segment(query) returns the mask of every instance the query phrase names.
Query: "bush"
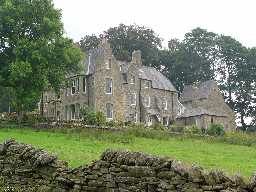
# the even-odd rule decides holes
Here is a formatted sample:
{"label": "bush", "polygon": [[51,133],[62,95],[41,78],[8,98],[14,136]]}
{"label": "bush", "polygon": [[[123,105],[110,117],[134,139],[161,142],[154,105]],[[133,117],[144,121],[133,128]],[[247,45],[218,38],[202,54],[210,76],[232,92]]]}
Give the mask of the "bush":
{"label": "bush", "polygon": [[222,125],[218,124],[211,124],[210,126],[206,131],[207,134],[213,136],[223,136],[225,134],[224,127]]}
{"label": "bush", "polygon": [[106,119],[105,115],[101,112],[95,112],[89,108],[83,108],[80,113],[84,123],[88,125],[93,125],[102,126],[106,124]]}
{"label": "bush", "polygon": [[190,134],[202,134],[202,129],[197,127],[196,125],[192,125],[190,126],[186,126],[184,130],[185,133]]}
{"label": "bush", "polygon": [[161,131],[166,130],[166,129],[165,125],[164,127],[161,123],[157,123],[152,125],[148,128],[155,130],[163,130]]}
{"label": "bush", "polygon": [[173,125],[168,129],[172,132],[184,133],[184,131],[185,127],[183,126]]}

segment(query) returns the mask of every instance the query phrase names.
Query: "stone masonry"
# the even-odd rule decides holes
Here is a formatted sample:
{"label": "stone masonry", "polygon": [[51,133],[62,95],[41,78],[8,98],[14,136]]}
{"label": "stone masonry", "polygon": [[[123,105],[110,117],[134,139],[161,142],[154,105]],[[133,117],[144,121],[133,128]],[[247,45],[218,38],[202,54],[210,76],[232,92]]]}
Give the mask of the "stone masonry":
{"label": "stone masonry", "polygon": [[187,167],[178,161],[165,158],[160,158],[138,152],[118,151],[114,151],[108,150],[102,154],[101,158],[90,165],[71,169],[67,165],[67,163],[60,161],[55,157],[42,150],[37,149],[30,145],[22,144],[18,143],[14,140],[9,140],[0,145],[0,183],[0,187],[9,188],[15,187],[17,191],[26,192],[80,192],[84,191],[99,192],[252,192],[256,191],[256,178],[252,177],[251,182],[247,183],[241,178],[237,176],[229,177],[224,174],[220,171],[212,171],[208,172],[197,166]]}

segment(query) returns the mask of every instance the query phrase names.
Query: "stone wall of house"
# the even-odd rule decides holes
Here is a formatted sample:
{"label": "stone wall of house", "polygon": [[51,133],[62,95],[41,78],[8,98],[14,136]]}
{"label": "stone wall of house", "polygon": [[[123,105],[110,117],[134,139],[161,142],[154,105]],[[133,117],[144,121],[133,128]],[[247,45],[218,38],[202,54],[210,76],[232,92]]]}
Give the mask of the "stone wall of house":
{"label": "stone wall of house", "polygon": [[252,176],[252,181],[248,184],[243,181],[240,177],[228,177],[219,171],[215,171],[207,172],[198,166],[186,167],[179,161],[156,157],[137,152],[117,151],[112,151],[108,150],[102,154],[100,159],[90,165],[72,169],[68,167],[66,163],[62,161],[42,150],[36,149],[30,145],[20,144],[13,140],[9,140],[0,146],[0,184],[5,188],[15,187],[21,191],[28,192],[33,191],[40,192],[78,192],[82,191],[107,192],[178,192],[209,192],[213,191],[218,192],[251,192],[256,191],[256,179]]}

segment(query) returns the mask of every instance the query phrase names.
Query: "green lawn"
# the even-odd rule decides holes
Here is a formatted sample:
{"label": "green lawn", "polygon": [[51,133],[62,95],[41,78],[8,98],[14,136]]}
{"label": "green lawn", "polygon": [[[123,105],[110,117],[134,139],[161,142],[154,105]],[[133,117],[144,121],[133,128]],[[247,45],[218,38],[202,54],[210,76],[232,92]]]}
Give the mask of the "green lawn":
{"label": "green lawn", "polygon": [[14,138],[18,141],[34,145],[34,146],[46,149],[52,153],[57,154],[60,159],[68,161],[72,167],[90,163],[94,160],[97,160],[103,151],[107,149],[128,149],[134,151],[142,151],[151,154],[163,156],[166,156],[180,160],[190,164],[195,163],[207,169],[214,168],[221,169],[230,174],[240,173],[240,174],[249,178],[256,169],[256,148],[243,146],[220,143],[210,143],[202,140],[192,139],[187,139],[171,138],[167,140],[152,139],[135,137],[129,142],[125,143],[114,140],[110,137],[116,137],[117,133],[108,133],[103,136],[98,133],[95,137],[95,134],[87,133],[82,135],[76,134],[70,134],[47,132],[40,132],[29,129],[0,129],[0,143],[9,138]]}

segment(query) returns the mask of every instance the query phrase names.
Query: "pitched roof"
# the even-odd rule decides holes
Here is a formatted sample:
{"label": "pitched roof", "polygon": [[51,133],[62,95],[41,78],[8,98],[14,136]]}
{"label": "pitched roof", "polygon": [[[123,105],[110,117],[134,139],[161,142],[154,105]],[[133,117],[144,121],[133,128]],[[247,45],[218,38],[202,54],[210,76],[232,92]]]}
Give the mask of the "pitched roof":
{"label": "pitched roof", "polygon": [[177,92],[177,91],[170,81],[161,73],[154,68],[152,67],[142,66],[139,70],[139,78],[148,80],[152,81],[152,87],[157,89],[161,89],[170,91]]}
{"label": "pitched roof", "polygon": [[185,86],[183,91],[181,95],[181,102],[191,101],[194,100],[203,99],[207,99],[211,93],[216,84],[214,80],[209,80],[204,82],[203,82],[197,85],[191,85]]}
{"label": "pitched roof", "polygon": [[95,72],[96,58],[101,55],[102,55],[104,50],[102,49],[104,48],[99,47],[91,50],[90,50],[88,54],[89,56],[84,59],[83,63],[85,67],[85,74],[88,75],[93,74]]}
{"label": "pitched roof", "polygon": [[207,115],[221,117],[225,117],[226,115],[222,113],[216,112],[211,111],[200,107],[196,108],[193,108],[185,109],[184,113],[183,113],[177,117],[177,119],[182,118],[194,117],[196,116]]}

